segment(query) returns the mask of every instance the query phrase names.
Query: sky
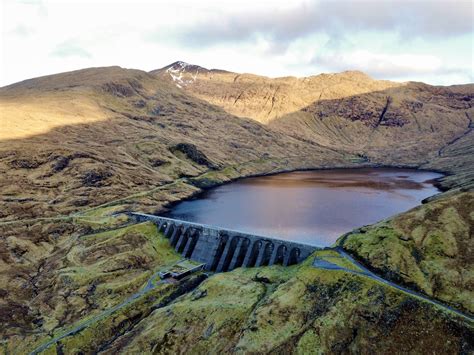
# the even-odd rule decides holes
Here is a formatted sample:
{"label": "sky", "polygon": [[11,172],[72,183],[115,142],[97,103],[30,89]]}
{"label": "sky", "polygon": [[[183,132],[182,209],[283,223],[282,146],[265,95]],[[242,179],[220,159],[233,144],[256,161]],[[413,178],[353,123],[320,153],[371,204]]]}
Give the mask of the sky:
{"label": "sky", "polygon": [[0,52],[0,86],[34,77],[84,68],[116,65],[148,71],[162,67],[179,60],[209,68],[251,73],[273,77],[293,75],[298,77],[350,70],[360,70],[375,78],[399,81],[421,81],[438,85],[447,85],[474,82],[473,64],[474,54],[473,5],[471,1],[455,0],[346,0],[273,0],[269,1],[245,0],[127,0],[0,0],[1,25]]}

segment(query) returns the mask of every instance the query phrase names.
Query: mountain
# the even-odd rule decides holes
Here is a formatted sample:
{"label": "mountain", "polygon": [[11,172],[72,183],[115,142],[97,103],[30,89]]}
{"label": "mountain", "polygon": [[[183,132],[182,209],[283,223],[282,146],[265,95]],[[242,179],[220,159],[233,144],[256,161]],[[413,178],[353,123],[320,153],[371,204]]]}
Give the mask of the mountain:
{"label": "mountain", "polygon": [[[474,198],[473,85],[440,87],[419,83],[398,83],[373,79],[362,73],[353,71],[302,78],[270,78],[249,74],[240,74],[178,62],[150,72],[116,67],[92,68],[36,78],[0,88],[0,281],[0,331],[5,352],[28,353],[60,334],[70,334],[47,349],[61,353],[119,352],[214,351],[307,353],[315,348],[327,353],[353,351],[469,353],[474,347],[474,323],[460,316],[357,274],[316,270],[308,259],[304,264],[290,268],[239,269],[229,273],[193,276],[177,284],[161,284],[147,294],[139,294],[150,277],[159,269],[180,258],[152,224],[133,224],[123,212],[133,210],[160,214],[172,203],[189,198],[209,187],[247,176],[300,169],[375,166],[406,166],[443,171],[448,175],[438,183],[444,192],[411,211],[343,236],[337,244],[386,278],[423,293],[443,303],[472,316],[472,205]],[[317,255],[335,259],[329,250]]]}
{"label": "mountain", "polygon": [[[332,161],[346,162],[343,154],[281,134],[249,119],[241,119],[227,113],[219,108],[185,93],[170,83],[145,72],[112,67],[87,69],[29,80],[0,89],[1,110],[5,128],[1,134],[0,148],[2,152],[0,185],[6,198],[1,202],[0,217],[7,219],[47,216],[80,210],[84,206],[90,207],[137,192],[159,186],[179,178],[197,176],[210,169],[214,171],[226,166],[247,164],[248,174],[264,171],[257,167],[252,168],[252,161],[268,162],[298,155],[300,151],[307,151],[310,156],[306,158],[308,165],[325,165]],[[201,154],[205,159],[196,160],[196,154]],[[9,184],[13,180],[17,181],[16,185]]]}
{"label": "mountain", "polygon": [[177,61],[173,63],[160,69],[154,70],[149,73],[167,79],[171,78],[172,80],[178,88],[186,87],[195,82],[198,76],[205,75],[209,76],[213,74],[231,74],[233,73],[224,70],[214,69],[210,70],[197,65],[191,64],[181,61]]}
{"label": "mountain", "polygon": [[[265,125],[273,130],[303,141],[317,144],[330,149],[357,155],[375,164],[416,166],[443,170],[449,167],[443,162],[455,156],[446,156],[450,146],[462,139],[472,146],[474,84],[446,87],[429,85],[417,82],[396,83],[384,80],[374,80],[362,72],[350,71],[299,78],[291,77],[271,78],[248,74],[241,74],[217,70],[210,70],[181,62],[176,63],[150,73],[181,86],[184,91],[239,117],[252,119]],[[469,154],[464,150],[462,161],[454,168],[467,174],[468,166],[464,160]],[[177,83],[177,77],[181,78],[182,85]]]}
{"label": "mountain", "polygon": [[250,74],[242,74],[229,72],[221,70],[210,70],[182,62],[177,62],[169,66],[149,72],[157,76],[171,80],[196,96],[211,103],[222,107],[227,111],[240,117],[248,117],[265,124],[288,114],[302,109],[319,100],[336,99],[353,95],[388,89],[400,85],[386,81],[379,81],[373,80],[362,72],[351,71],[337,74],[325,74],[304,78],[289,77],[277,78],[271,78]]}

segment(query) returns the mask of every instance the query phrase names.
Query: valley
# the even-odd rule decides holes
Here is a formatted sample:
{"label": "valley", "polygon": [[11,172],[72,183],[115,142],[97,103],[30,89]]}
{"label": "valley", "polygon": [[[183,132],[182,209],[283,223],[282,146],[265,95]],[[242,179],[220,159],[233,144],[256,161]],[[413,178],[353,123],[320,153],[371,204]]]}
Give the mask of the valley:
{"label": "valley", "polygon": [[[369,278],[342,270],[324,270],[313,267],[314,257],[331,259],[335,251],[318,251],[300,265],[236,269],[226,273],[193,275],[175,284],[161,284],[142,294],[151,276],[180,257],[153,223],[134,224],[124,212],[165,213],[171,204],[194,196],[203,190],[245,177],[312,169],[384,167],[418,168],[446,173],[436,184],[444,192],[424,200],[421,206],[341,236],[335,244],[377,275],[472,316],[474,292],[473,243],[474,177],[473,84],[442,87],[413,82],[401,83],[375,80],[360,72],[325,74],[304,78],[272,78],[214,70],[179,62],[151,72],[114,67],[92,68],[33,79],[0,88],[0,184],[1,192],[0,209],[0,296],[1,350],[5,353],[27,353],[87,320],[94,320],[48,347],[44,352],[143,352],[204,351],[211,348],[216,352],[266,353],[271,352],[304,353],[317,347],[324,353],[337,353],[345,349],[362,352],[422,352],[467,353],[473,351],[474,322]],[[96,317],[137,294],[141,295],[106,318]],[[406,348],[399,349],[402,337]],[[335,261],[351,268],[344,260]]]}

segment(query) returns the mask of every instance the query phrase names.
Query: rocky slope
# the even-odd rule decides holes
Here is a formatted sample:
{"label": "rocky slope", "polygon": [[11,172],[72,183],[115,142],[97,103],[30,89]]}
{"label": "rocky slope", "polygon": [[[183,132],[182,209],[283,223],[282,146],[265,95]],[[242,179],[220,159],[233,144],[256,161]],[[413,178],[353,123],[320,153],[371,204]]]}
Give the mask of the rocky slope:
{"label": "rocky slope", "polygon": [[[151,212],[161,212],[168,203],[186,198],[207,187],[244,176],[305,168],[344,167],[384,164],[405,165],[441,170],[450,174],[439,183],[448,191],[413,211],[349,236],[341,245],[380,274],[418,290],[466,312],[472,312],[472,191],[474,187],[472,113],[473,85],[441,88],[418,83],[401,84],[373,80],[360,73],[348,72],[300,79],[292,78],[272,79],[176,63],[152,73],[115,67],[88,69],[33,79],[0,89],[1,128],[0,133],[0,319],[4,352],[24,352],[127,299],[145,284],[150,274],[177,257],[151,225],[133,225],[119,212],[130,209]],[[160,286],[131,305],[69,337],[47,351],[164,352],[194,344],[199,353],[211,348],[217,351],[307,353],[311,348],[330,353],[367,351],[469,353],[473,348],[473,324],[410,296],[367,279],[341,271],[329,273],[314,269],[309,263],[288,269],[272,268],[241,270],[208,278],[197,276],[175,285]],[[408,331],[417,342],[403,336]]]}
{"label": "rocky slope", "polygon": [[215,105],[223,108],[228,112],[240,117],[248,117],[265,124],[293,112],[299,111],[316,101],[336,99],[383,90],[402,85],[397,83],[373,80],[362,72],[351,71],[337,74],[325,74],[305,78],[285,77],[276,79],[250,74],[234,73],[216,69],[210,70],[182,62],[176,62],[164,68],[152,71],[150,73],[171,82],[198,97]]}
{"label": "rocky slope", "polygon": [[[247,117],[267,125],[274,130],[307,142],[315,143],[328,148],[358,154],[362,159],[381,164],[418,166],[438,159],[454,141],[467,134],[472,129],[474,84],[448,87],[438,87],[416,82],[398,83],[373,79],[360,72],[346,72],[335,74],[324,74],[302,78],[289,77],[269,78],[255,75],[232,73],[219,70],[209,70],[182,62],[178,62],[150,73],[182,87],[184,91],[240,117]],[[468,142],[474,142],[471,135]]]}

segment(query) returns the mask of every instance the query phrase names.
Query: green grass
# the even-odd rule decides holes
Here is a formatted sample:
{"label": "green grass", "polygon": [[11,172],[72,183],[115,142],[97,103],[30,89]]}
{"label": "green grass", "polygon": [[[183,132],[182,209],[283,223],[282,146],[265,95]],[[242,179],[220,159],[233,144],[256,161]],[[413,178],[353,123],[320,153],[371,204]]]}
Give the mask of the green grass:
{"label": "green grass", "polygon": [[[145,222],[103,232],[88,235],[81,237],[81,245],[71,248],[68,257],[70,266],[64,268],[59,271],[59,277],[67,281],[70,289],[77,290],[86,288],[93,283],[97,285],[96,289],[90,299],[100,303],[100,307],[93,310],[73,324],[81,324],[95,318],[103,312],[122,302],[144,286],[152,274],[175,263],[182,258],[176,253],[162,233],[158,233],[156,225],[150,222]],[[140,249],[122,250],[90,263],[83,257],[98,250],[106,250],[111,246],[120,248],[131,240],[130,237],[138,238]],[[135,254],[148,257],[147,270],[139,268],[114,271],[107,271],[108,268],[134,257]],[[74,341],[83,342],[87,337],[91,337],[97,330],[96,325],[91,325]],[[68,326],[55,329],[53,333],[57,336],[66,332],[75,326],[69,324]],[[55,315],[62,312],[62,307],[52,312],[50,322],[53,322]],[[115,322],[113,316],[108,322]],[[104,325],[105,320],[97,323]]]}
{"label": "green grass", "polygon": [[474,201],[472,192],[450,196],[446,196],[435,200],[394,217],[389,220],[358,230],[339,240],[343,247],[353,253],[367,265],[377,270],[379,274],[385,278],[426,294],[458,309],[473,312],[474,304],[471,285],[474,281],[474,271],[470,262],[471,236],[472,217],[470,215],[471,207]]}
{"label": "green grass", "polygon": [[308,258],[312,264],[314,257],[320,258],[341,267],[358,272],[362,271],[361,269],[335,251],[333,250],[319,250],[315,252]]}

